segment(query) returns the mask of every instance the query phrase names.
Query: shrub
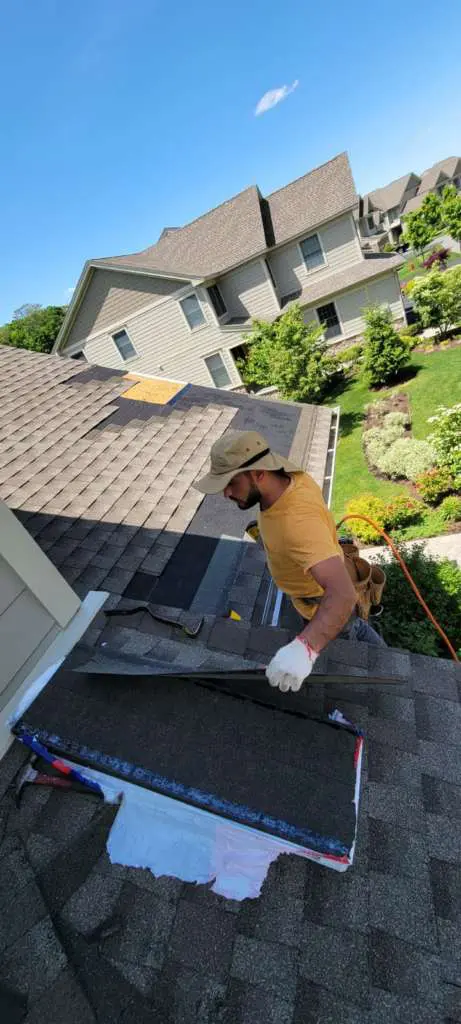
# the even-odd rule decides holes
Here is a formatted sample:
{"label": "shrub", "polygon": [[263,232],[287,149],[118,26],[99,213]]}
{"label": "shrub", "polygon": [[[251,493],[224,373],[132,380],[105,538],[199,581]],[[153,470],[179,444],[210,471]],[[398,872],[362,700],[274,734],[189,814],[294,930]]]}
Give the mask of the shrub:
{"label": "shrub", "polygon": [[[386,516],[386,505],[382,499],[371,494],[364,494],[350,500],[346,508],[346,514],[355,515],[364,515],[369,517],[375,521],[378,526],[384,527]],[[381,539],[381,536],[373,526],[359,519],[348,521],[348,527],[355,536],[366,543],[374,542]]]}
{"label": "shrub", "polygon": [[439,270],[446,269],[448,259],[451,250],[448,248],[441,248],[437,250],[434,250],[426,260],[422,264],[425,269],[430,270],[437,266]]}
{"label": "shrub", "polygon": [[397,426],[404,427],[409,424],[410,418],[408,414],[396,411],[391,411],[385,415],[384,419],[384,423],[386,427],[395,427]]}
{"label": "shrub", "polygon": [[382,459],[393,443],[404,435],[404,426],[398,422],[394,424],[392,422],[382,427],[371,428],[363,433],[363,437],[366,454],[371,464],[379,468]]}
{"label": "shrub", "polygon": [[395,251],[395,245],[391,242],[387,242],[383,247],[383,252],[389,253]]}
{"label": "shrub", "polygon": [[434,270],[427,276],[421,276],[416,279],[412,292],[412,299],[417,315],[424,327],[436,327],[441,334],[447,331],[461,320],[461,266],[455,266],[454,268],[445,272]]}
{"label": "shrub", "polygon": [[393,325],[390,307],[376,306],[363,310],[366,327],[364,334],[366,345],[363,364],[363,371],[366,382],[372,387],[381,386],[395,379],[409,360],[409,346],[400,336]]}
{"label": "shrub", "polygon": [[356,343],[341,351],[334,355],[334,357],[338,362],[343,363],[356,362],[363,356],[363,345],[359,343]]}
{"label": "shrub", "polygon": [[456,495],[452,495],[444,498],[439,507],[439,511],[445,522],[453,522],[461,520],[461,497]]}
{"label": "shrub", "polygon": [[403,493],[396,496],[386,507],[386,526],[391,529],[396,529],[401,528],[419,519],[424,512],[426,507],[424,502],[407,494]]}
{"label": "shrub", "polygon": [[448,468],[454,477],[461,476],[461,403],[449,408],[440,406],[436,414],[428,419],[428,423],[432,424],[432,432],[428,439],[433,446],[437,455],[439,464]]}
{"label": "shrub", "polygon": [[407,324],[402,328],[400,333],[406,337],[410,337],[417,336],[419,331],[419,325],[414,323],[412,324]]}
{"label": "shrub", "polygon": [[[381,619],[384,637],[388,644],[426,655],[449,657],[447,648],[430,622],[416,598],[396,560],[389,562],[380,557],[378,561],[386,573],[387,579],[383,602],[384,610]],[[431,610],[446,632],[456,650],[461,646],[461,568],[446,559],[439,562],[432,556],[425,553],[422,546],[418,545],[412,548],[402,549],[402,554],[415,581]]]}
{"label": "shrub", "polygon": [[435,504],[445,495],[449,494],[454,488],[454,480],[448,468],[441,466],[424,473],[415,480],[417,489],[423,500],[427,501],[431,504]]}
{"label": "shrub", "polygon": [[249,347],[248,356],[242,374],[245,384],[262,387],[276,385],[283,398],[303,402],[320,402],[330,384],[335,368],[335,363],[327,351],[322,328],[316,323],[305,323],[302,310],[298,304],[294,304],[273,323],[254,320],[251,332],[244,338]]}
{"label": "shrub", "polygon": [[422,441],[410,438],[399,438],[390,447],[381,458],[378,464],[380,471],[393,478],[403,477],[412,481],[432,467],[435,461],[434,452],[430,444],[426,441]]}
{"label": "shrub", "polygon": [[417,335],[407,335],[405,331],[401,331],[400,335],[404,341],[408,344],[410,351],[411,351],[418,346],[422,344],[424,340],[421,336]]}

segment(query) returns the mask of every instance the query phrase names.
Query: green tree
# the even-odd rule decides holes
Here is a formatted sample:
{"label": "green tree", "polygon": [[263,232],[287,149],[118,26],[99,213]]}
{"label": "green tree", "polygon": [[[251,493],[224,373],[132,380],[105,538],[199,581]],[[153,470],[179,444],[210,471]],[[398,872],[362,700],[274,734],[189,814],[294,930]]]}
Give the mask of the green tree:
{"label": "green tree", "polygon": [[32,313],[42,308],[41,304],[31,303],[26,303],[14,311],[12,318],[13,321],[24,318],[28,316]]}
{"label": "green tree", "polygon": [[422,208],[406,215],[402,218],[404,226],[404,239],[423,257],[426,248],[434,236],[434,229],[427,221]]}
{"label": "green tree", "polygon": [[457,266],[452,269],[444,272],[436,270],[432,271],[427,275],[416,278],[411,294],[415,310],[423,326],[437,328],[440,336],[461,321],[461,266]]}
{"label": "green tree", "polygon": [[454,240],[461,244],[461,197],[454,185],[449,185],[443,190],[442,201],[442,215],[443,225]]}
{"label": "green tree", "polygon": [[249,348],[248,358],[240,371],[246,384],[260,386],[276,386],[284,399],[306,402],[317,402],[321,400],[336,369],[334,362],[328,354],[321,327],[315,323],[305,323],[300,305],[294,304],[274,322],[254,321],[252,332],[245,338]]}
{"label": "green tree", "polygon": [[439,233],[443,226],[442,207],[442,201],[438,194],[429,192],[424,198],[419,211],[426,225],[432,232],[432,237]]}
{"label": "green tree", "polygon": [[365,344],[365,352],[362,373],[367,383],[373,387],[384,385],[396,378],[401,370],[409,360],[410,350],[408,341],[399,334],[393,325],[391,312],[388,306],[372,306],[362,311],[366,326],[364,334]]}
{"label": "green tree", "polygon": [[[65,316],[67,307],[55,306],[39,307],[24,315],[20,315],[0,329],[0,343],[16,347],[24,348],[38,352],[49,353],[51,351]],[[20,314],[20,309],[15,313]]]}

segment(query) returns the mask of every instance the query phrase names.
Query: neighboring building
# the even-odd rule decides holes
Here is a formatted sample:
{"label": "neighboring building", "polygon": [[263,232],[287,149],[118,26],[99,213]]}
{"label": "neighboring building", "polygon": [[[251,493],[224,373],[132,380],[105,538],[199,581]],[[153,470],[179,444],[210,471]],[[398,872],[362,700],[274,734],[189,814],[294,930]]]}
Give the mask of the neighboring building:
{"label": "neighboring building", "polygon": [[359,231],[365,245],[380,249],[387,243],[397,244],[403,231],[402,216],[419,208],[425,196],[432,191],[441,195],[446,185],[454,184],[457,189],[461,190],[461,157],[450,157],[435,164],[419,176],[412,172],[360,198],[358,215]]}
{"label": "neighboring building", "polygon": [[373,303],[388,303],[396,323],[405,321],[397,273],[401,257],[363,253],[355,219],[358,201],[347,155],[342,154],[265,198],[256,186],[251,187],[182,228],[165,228],[156,244],[139,253],[89,261],[85,265],[55,347],[55,352],[84,357],[92,363],[131,371],[230,389],[243,386],[235,361],[254,318],[275,320],[291,302],[300,301],[307,319],[324,323],[327,340],[332,344],[351,342],[363,331],[362,309]]}
{"label": "neighboring building", "polygon": [[441,194],[446,186],[452,184],[459,190],[461,190],[461,157],[450,157],[435,164],[430,168],[423,172],[418,190],[415,196],[406,203],[403,212],[406,214],[419,208],[425,196],[430,192]]}
{"label": "neighboring building", "polygon": [[388,185],[369,193],[360,199],[359,212],[359,229],[363,239],[368,240],[379,247],[387,242],[394,243],[398,242],[402,230],[401,219],[401,213],[406,204],[417,192],[421,180],[415,173],[410,173],[392,182]]}

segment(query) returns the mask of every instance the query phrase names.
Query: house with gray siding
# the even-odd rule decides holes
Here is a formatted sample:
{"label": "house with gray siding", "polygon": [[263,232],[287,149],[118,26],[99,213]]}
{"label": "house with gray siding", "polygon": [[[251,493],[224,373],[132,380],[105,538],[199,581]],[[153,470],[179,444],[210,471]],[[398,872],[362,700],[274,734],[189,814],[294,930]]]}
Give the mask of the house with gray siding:
{"label": "house with gray siding", "polygon": [[452,156],[438,162],[423,172],[420,176],[412,172],[407,174],[385,186],[377,189],[360,198],[358,212],[359,233],[365,246],[378,249],[389,242],[395,244],[399,242],[403,228],[402,217],[418,209],[429,192],[441,195],[445,186],[452,184],[461,191],[461,157]]}
{"label": "house with gray siding", "polygon": [[89,260],[84,267],[55,347],[57,353],[86,358],[89,362],[134,373],[229,389],[243,387],[236,361],[254,318],[274,321],[292,302],[300,302],[306,319],[322,323],[328,343],[335,347],[349,344],[362,334],[364,307],[377,303],[388,305],[397,326],[405,321],[397,272],[402,260],[399,256],[364,252],[357,226],[358,198],[345,152],[266,197],[254,185],[182,228],[165,228],[157,242],[139,253]]}

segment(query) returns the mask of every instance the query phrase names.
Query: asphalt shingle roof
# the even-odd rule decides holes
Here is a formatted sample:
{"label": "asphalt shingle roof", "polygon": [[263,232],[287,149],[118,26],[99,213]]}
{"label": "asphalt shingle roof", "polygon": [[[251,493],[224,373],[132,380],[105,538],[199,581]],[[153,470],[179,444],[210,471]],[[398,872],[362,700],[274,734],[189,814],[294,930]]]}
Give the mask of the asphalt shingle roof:
{"label": "asphalt shingle roof", "polygon": [[267,200],[270,210],[275,244],[281,243],[354,207],[358,200],[347,154],[343,153],[268,196]]}
{"label": "asphalt shingle roof", "polygon": [[391,209],[399,205],[411,178],[416,176],[411,172],[395,180],[388,185],[368,193],[364,198],[366,205],[365,213],[369,209],[378,209],[384,211]]}
{"label": "asphalt shingle roof", "polygon": [[155,269],[170,273],[189,274],[196,277],[211,277],[247,261],[274,244],[278,244],[352,208],[358,201],[347,155],[343,153],[267,197],[266,203],[270,213],[269,219],[263,213],[261,195],[257,187],[252,186],[185,226],[163,232],[158,242],[139,253],[108,258],[91,262],[149,269]]}
{"label": "asphalt shingle roof", "polygon": [[320,279],[314,279],[310,282],[295,296],[290,296],[290,300],[296,301],[305,306],[373,278],[391,270],[397,270],[405,262],[399,254],[376,254],[371,255],[365,254],[365,260],[354,264]]}
{"label": "asphalt shingle roof", "polygon": [[[294,856],[282,856],[270,868],[259,899],[235,903],[213,894],[208,886],[186,884],[175,878],[155,878],[147,871],[110,864],[104,846],[117,809],[89,795],[28,787],[18,811],[14,805],[14,776],[28,754],[17,742],[0,764],[0,808],[4,829],[0,850],[0,921],[7,921],[7,932],[1,929],[0,1004],[7,1022],[78,1024],[140,1024],[156,1018],[164,1024],[311,1024],[330,1021],[352,1024],[452,1024],[460,1019],[461,756],[457,729],[445,731],[439,723],[456,721],[460,714],[461,673],[453,662],[336,641],[316,664],[315,672],[342,671],[347,681],[326,687],[313,678],[303,691],[306,706],[314,715],[338,707],[365,730],[367,748],[355,865],[342,875]],[[287,635],[269,628],[254,634],[248,625],[245,650],[264,662]],[[354,679],[391,670],[405,677],[400,687],[358,686]],[[215,647],[216,659],[226,660],[226,640]],[[226,630],[242,629],[242,623],[225,623]],[[175,644],[188,652],[194,640]]]}

